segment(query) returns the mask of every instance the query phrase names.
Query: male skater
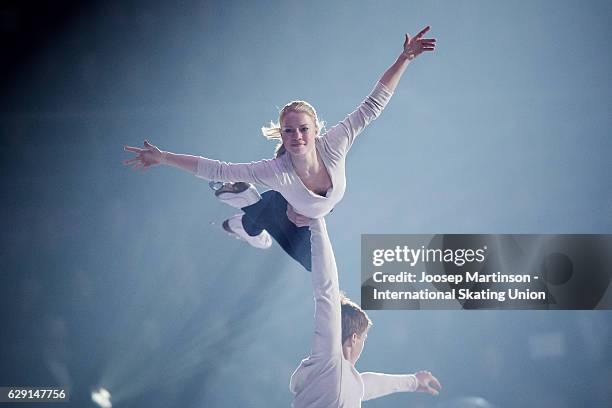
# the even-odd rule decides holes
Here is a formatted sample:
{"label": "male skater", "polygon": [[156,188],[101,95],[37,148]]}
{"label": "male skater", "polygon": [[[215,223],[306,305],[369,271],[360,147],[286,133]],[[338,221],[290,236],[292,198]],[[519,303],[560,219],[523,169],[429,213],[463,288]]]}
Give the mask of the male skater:
{"label": "male skater", "polygon": [[356,304],[340,295],[337,269],[331,244],[328,236],[324,219],[315,219],[310,221],[312,260],[312,280],[315,303],[315,324],[314,337],[310,356],[302,361],[291,377],[290,388],[294,395],[293,407],[360,407],[362,401],[376,398],[396,392],[406,391],[410,392],[417,391],[437,395],[441,387],[439,382],[430,372],[422,371],[407,375],[393,375],[367,372],[360,374],[354,366],[361,354],[371,321],[363,310]]}

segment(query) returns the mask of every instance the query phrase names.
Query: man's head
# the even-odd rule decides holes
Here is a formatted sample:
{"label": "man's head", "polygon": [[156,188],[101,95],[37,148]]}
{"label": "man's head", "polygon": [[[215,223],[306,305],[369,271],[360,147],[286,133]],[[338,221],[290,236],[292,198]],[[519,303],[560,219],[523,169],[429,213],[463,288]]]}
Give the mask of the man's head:
{"label": "man's head", "polygon": [[341,295],[341,309],[342,331],[342,345],[344,357],[354,365],[359,358],[364,346],[368,330],[372,323],[366,313],[355,303],[343,295]]}

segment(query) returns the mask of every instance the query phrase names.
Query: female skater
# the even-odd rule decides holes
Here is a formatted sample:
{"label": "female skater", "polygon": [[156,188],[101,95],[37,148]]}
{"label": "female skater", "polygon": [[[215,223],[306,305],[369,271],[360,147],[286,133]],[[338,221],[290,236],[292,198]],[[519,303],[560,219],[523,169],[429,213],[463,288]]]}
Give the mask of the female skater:
{"label": "female skater", "polygon": [[[223,224],[225,230],[260,248],[268,248],[271,244],[271,235],[288,254],[310,271],[310,231],[306,226],[309,218],[320,218],[328,214],[342,198],[346,189],[345,166],[345,157],[355,138],[366,126],[379,116],[391,97],[408,64],[421,53],[434,50],[436,39],[422,37],[430,28],[426,27],[413,38],[406,34],[402,52],[395,62],[386,70],[369,96],[345,119],[320,136],[322,126],[314,108],[305,101],[295,101],[288,104],[281,110],[278,124],[261,129],[266,137],[280,140],[275,159],[246,163],[228,163],[197,156],[178,154],[162,151],[145,140],[143,148],[125,146],[125,150],[137,154],[123,163],[144,170],[156,165],[163,164],[180,168],[208,180],[225,183],[215,193],[218,198],[232,206],[242,208],[244,213],[227,219]],[[250,183],[261,185],[272,190],[260,195]]]}

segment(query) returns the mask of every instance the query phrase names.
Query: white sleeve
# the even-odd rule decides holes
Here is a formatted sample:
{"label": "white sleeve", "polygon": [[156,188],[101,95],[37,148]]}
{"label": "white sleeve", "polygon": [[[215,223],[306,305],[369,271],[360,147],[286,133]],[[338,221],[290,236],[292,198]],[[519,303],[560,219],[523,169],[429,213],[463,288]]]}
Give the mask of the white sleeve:
{"label": "white sleeve", "polygon": [[364,401],[384,396],[392,393],[401,392],[415,392],[418,386],[418,381],[415,375],[411,374],[407,375],[395,375],[369,372],[360,373],[364,384]]}
{"label": "white sleeve", "polygon": [[279,167],[276,160],[264,160],[247,163],[231,163],[199,157],[198,161],[197,170],[195,176],[208,180],[224,182],[246,182],[272,188],[277,185]]}
{"label": "white sleeve", "polygon": [[364,128],[380,115],[392,96],[392,92],[384,85],[378,82],[368,97],[351,113],[343,120],[332,128],[322,136],[326,146],[333,155],[340,156],[344,156],[348,151],[352,145],[357,135],[362,132]]}
{"label": "white sleeve", "polygon": [[315,304],[315,325],[311,356],[323,355],[327,356],[341,354],[341,312],[339,288],[337,269],[333,251],[326,228],[324,218],[312,220],[310,225],[311,237],[312,281]]}

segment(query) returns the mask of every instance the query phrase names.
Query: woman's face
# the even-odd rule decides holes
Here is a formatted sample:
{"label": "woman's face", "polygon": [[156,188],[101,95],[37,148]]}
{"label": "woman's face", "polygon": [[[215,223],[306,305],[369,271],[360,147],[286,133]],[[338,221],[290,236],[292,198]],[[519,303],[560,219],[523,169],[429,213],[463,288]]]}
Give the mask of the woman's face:
{"label": "woman's face", "polygon": [[315,139],[318,133],[318,129],[311,116],[306,113],[289,111],[285,114],[281,124],[281,135],[284,147],[292,155],[306,155],[315,149]]}

